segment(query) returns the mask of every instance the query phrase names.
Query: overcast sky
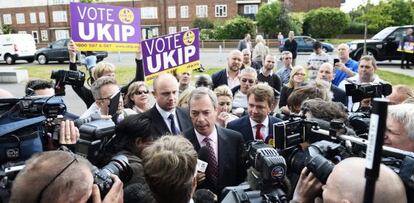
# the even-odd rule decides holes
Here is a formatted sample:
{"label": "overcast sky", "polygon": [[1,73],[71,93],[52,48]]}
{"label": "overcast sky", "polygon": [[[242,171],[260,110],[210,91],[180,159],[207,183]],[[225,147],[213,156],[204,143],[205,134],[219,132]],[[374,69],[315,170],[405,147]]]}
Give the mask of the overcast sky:
{"label": "overcast sky", "polygon": [[[345,12],[348,12],[362,4],[366,4],[367,0],[346,0],[346,2],[341,6],[341,10]],[[380,0],[371,0],[371,3],[377,4]]]}

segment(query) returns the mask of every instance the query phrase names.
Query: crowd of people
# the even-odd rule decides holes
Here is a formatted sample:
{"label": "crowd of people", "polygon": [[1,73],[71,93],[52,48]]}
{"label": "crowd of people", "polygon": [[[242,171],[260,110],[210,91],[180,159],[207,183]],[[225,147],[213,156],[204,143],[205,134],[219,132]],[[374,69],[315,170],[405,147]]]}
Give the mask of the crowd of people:
{"label": "crowd of people", "polygon": [[[144,82],[141,55],[138,51],[136,58],[137,72],[133,81],[120,88],[115,78],[116,69],[113,64],[103,61],[91,67],[93,82],[90,87],[72,85],[73,89],[89,109],[78,118],[112,119],[116,125],[115,134],[102,159],[92,161],[104,163],[114,155],[121,154],[126,156],[133,172],[132,178],[124,183],[115,175],[111,176],[113,183],[108,193],[102,199],[99,190],[93,182],[92,166],[89,161],[69,151],[47,151],[34,156],[26,162],[26,166],[19,174],[13,184],[10,202],[86,202],[89,198],[96,202],[152,202],[165,203],[214,202],[223,199],[222,190],[245,182],[247,171],[245,147],[251,141],[263,140],[266,144],[275,145],[273,125],[284,121],[297,114],[326,121],[339,120],[348,126],[348,114],[371,106],[371,97],[356,103],[346,93],[346,84],[382,84],[387,82],[376,74],[377,64],[373,56],[363,56],[358,62],[349,58],[349,48],[345,43],[337,46],[339,58],[334,64],[317,41],[313,46],[314,50],[306,64],[295,63],[297,46],[293,32],[288,33],[289,38],[284,45],[284,51],[280,53],[282,68],[276,68],[277,56],[270,52],[261,34],[256,36],[256,45],[252,46],[250,34],[246,34],[236,49],[229,51],[225,67],[211,76],[203,74],[193,78],[191,70],[173,74],[160,74],[154,79],[152,89]],[[362,202],[364,183],[364,161],[360,158],[348,158],[336,165],[325,184],[321,183],[305,166],[293,191],[288,195],[292,202],[313,202],[315,198],[321,198],[325,202]],[[414,90],[404,85],[395,85],[388,97],[390,103],[384,138],[384,145],[414,153]],[[374,198],[375,202],[407,202],[404,186],[397,174],[386,166],[382,164]],[[64,145],[75,145],[79,138],[79,131],[73,123],[76,115],[67,115],[68,120],[61,123],[59,144]],[[26,96],[54,96],[54,84],[48,81],[37,80],[27,83]],[[70,70],[76,71],[76,47],[72,42],[69,47],[70,59]],[[110,104],[118,93],[119,98],[116,114],[111,114]],[[197,158],[208,163],[205,173],[197,169]],[[1,97],[13,96],[6,91],[0,90]]]}

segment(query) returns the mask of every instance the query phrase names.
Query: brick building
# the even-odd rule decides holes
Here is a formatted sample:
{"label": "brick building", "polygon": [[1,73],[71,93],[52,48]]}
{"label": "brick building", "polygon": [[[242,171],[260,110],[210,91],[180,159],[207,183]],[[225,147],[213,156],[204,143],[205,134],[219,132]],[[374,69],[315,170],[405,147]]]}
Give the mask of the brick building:
{"label": "brick building", "polygon": [[[212,22],[228,20],[238,14],[240,15],[250,17],[254,19],[260,5],[268,0],[213,0],[209,1],[203,0],[131,0],[127,1],[117,0],[101,0],[98,2],[119,6],[132,7],[141,8],[141,18],[142,34],[143,38],[149,38],[179,31],[183,31],[191,28],[193,20],[198,17],[208,17]],[[13,30],[18,33],[28,33],[33,35],[39,46],[43,46],[53,41],[64,38],[70,37],[70,19],[69,4],[70,0],[22,0],[16,1],[4,0],[0,0],[0,25],[10,25]]]}
{"label": "brick building", "polygon": [[310,10],[315,9],[322,7],[327,7],[340,8],[341,4],[345,2],[345,0],[279,0],[285,3],[288,7],[289,11],[296,12],[306,12]]}

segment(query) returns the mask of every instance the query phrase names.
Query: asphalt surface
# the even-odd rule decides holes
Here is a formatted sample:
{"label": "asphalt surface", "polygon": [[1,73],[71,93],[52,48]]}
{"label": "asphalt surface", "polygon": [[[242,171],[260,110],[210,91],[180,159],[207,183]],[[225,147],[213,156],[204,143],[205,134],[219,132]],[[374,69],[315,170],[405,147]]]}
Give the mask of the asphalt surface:
{"label": "asphalt surface", "polygon": [[[226,58],[231,49],[202,49],[200,55],[200,60],[204,67],[212,67],[210,68],[225,67],[226,65]],[[65,103],[67,106],[68,111],[80,115],[86,110],[86,106],[74,92],[70,86],[66,86],[66,94],[64,97]],[[136,56],[132,53],[109,53],[109,57],[104,60],[115,64],[115,65],[119,67],[126,66],[135,66],[134,57]],[[400,61],[386,61],[384,62],[379,62],[378,64],[380,69],[398,73],[408,75],[414,77],[414,70],[404,70],[400,69]],[[20,84],[0,84],[0,87],[9,91],[16,97],[20,97],[24,96],[25,82]],[[28,64],[24,61],[18,61],[17,64],[11,66],[3,63],[0,64],[0,70],[16,68],[21,67],[37,65],[42,69],[42,65],[40,65],[35,62],[32,64]],[[305,65],[308,57],[310,53],[300,53],[297,59],[296,64],[301,65]],[[271,53],[275,54],[279,59],[280,52],[275,49],[271,49]],[[56,66],[61,66],[68,67],[68,64],[57,64],[56,62]],[[338,55],[335,53],[330,53],[332,59]],[[132,76],[136,73],[131,73]]]}

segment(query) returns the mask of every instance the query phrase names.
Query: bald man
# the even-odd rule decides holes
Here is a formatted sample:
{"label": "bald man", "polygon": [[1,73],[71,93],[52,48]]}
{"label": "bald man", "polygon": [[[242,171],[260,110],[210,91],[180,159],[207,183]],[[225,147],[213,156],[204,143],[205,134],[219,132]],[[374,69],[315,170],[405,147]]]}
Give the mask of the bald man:
{"label": "bald man", "polygon": [[160,74],[154,79],[153,88],[153,94],[157,103],[149,110],[145,113],[152,120],[151,125],[151,133],[155,138],[160,137],[166,134],[179,134],[183,131],[187,129],[192,127],[191,120],[188,111],[184,109],[177,107],[177,102],[179,89],[179,85],[177,79],[173,75],[169,74]]}
{"label": "bald man", "polygon": [[[316,179],[314,175],[305,168],[302,172],[297,185],[292,202],[298,202],[302,203],[307,202],[313,202],[314,198],[319,195],[321,186],[323,191],[322,196],[324,203],[362,203],[363,201],[366,181],[365,176],[365,170],[366,160],[362,158],[352,157],[339,162],[334,168],[329,176],[325,185],[323,185]],[[404,185],[399,176],[388,167],[381,163],[379,176],[376,182],[375,195],[373,199],[375,203],[406,203],[407,199]]]}
{"label": "bald man", "polygon": [[213,89],[221,85],[228,85],[231,89],[239,85],[240,85],[239,78],[238,78],[242,64],[243,59],[243,55],[241,51],[237,50],[232,50],[229,54],[227,58],[227,68],[221,70],[217,72],[212,75],[213,85]]}
{"label": "bald man", "polygon": [[[366,179],[364,178],[366,161],[365,159],[354,157],[356,158],[349,158],[342,161],[336,166],[328,178],[326,185],[323,186],[323,193],[322,195],[324,203],[336,203],[341,202],[348,203],[362,203],[363,201]],[[403,203],[407,202],[404,185],[398,175],[388,167],[381,163],[380,171],[375,190],[374,202],[379,203]]]}
{"label": "bald man", "polygon": [[346,106],[348,105],[348,99],[346,95],[345,91],[344,91],[333,84],[332,85],[332,80],[333,80],[335,76],[334,73],[334,67],[329,63],[323,63],[319,69],[316,79],[319,80],[323,80],[329,82],[330,86],[330,91],[332,91],[333,95],[333,99],[332,101],[336,102],[340,102]]}
{"label": "bald man", "polygon": [[340,61],[334,64],[336,70],[335,71],[335,77],[332,83],[337,86],[339,85],[341,81],[347,78],[354,76],[358,71],[358,62],[355,61],[349,57],[349,46],[346,44],[339,44],[337,48],[339,60]]}

